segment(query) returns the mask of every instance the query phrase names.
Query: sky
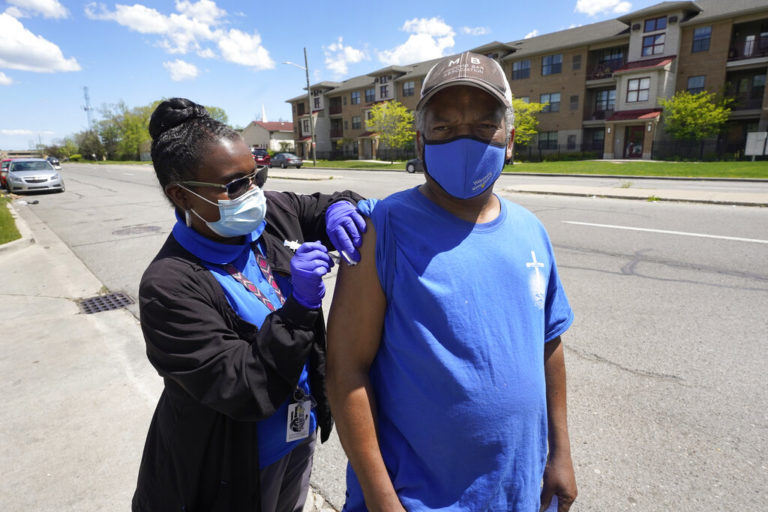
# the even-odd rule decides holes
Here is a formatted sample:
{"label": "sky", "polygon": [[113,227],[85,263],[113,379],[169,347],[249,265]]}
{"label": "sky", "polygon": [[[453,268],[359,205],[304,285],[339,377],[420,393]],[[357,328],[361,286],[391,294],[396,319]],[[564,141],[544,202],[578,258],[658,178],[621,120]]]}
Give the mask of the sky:
{"label": "sky", "polygon": [[384,2],[338,1],[178,0],[128,0],[124,3],[83,0],[0,0],[0,149],[29,149],[40,143],[50,145],[89,127],[84,90],[87,86],[93,121],[101,118],[100,112],[121,102],[130,108],[148,105],[161,98],[186,97],[198,103],[223,108],[232,126],[243,127],[265,115],[267,121],[292,120],[289,99],[305,93],[306,79],[304,70],[283,62],[304,66],[303,48],[307,49],[311,83],[342,80],[396,64],[404,65],[464,51],[494,41],[509,42],[614,18],[657,3],[661,0],[510,0],[502,1],[391,0]]}

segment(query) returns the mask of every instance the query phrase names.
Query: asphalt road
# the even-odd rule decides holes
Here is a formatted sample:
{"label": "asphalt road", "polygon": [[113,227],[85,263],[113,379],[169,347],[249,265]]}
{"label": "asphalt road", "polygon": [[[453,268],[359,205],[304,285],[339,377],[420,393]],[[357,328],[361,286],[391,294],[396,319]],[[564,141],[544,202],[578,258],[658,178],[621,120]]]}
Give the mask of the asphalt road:
{"label": "asphalt road", "polygon": [[[575,511],[639,510],[646,511],[693,510],[759,510],[768,471],[768,385],[765,335],[768,321],[768,210],[760,208],[511,194],[506,197],[532,210],[546,225],[555,248],[562,279],[576,315],[575,325],[565,334],[572,448],[580,491]],[[33,210],[77,254],[110,291],[123,291],[135,297],[140,275],[169,233],[174,218],[149,166],[97,166],[70,164],[63,167],[67,193],[26,197],[38,201]],[[389,172],[333,171],[333,180],[301,181],[270,178],[268,188],[306,192],[352,189],[373,198],[422,183],[423,175]],[[344,457],[335,439],[318,450],[312,483],[338,508],[343,502]],[[543,179],[581,183],[592,178],[503,177],[499,185]],[[131,359],[141,357],[143,346],[128,348]],[[750,184],[728,182],[717,186],[742,189]]]}

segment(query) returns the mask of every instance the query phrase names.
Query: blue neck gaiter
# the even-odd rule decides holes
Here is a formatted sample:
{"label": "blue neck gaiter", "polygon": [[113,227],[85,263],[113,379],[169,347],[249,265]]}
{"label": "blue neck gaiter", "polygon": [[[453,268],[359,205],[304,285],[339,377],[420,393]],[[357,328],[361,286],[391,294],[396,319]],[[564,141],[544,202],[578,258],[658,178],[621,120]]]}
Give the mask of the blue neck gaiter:
{"label": "blue neck gaiter", "polygon": [[424,157],[424,163],[427,173],[451,196],[462,199],[472,198],[480,194],[493,184],[502,172],[506,155],[506,145],[476,139],[469,137],[459,137],[445,141],[431,141],[425,140]]}

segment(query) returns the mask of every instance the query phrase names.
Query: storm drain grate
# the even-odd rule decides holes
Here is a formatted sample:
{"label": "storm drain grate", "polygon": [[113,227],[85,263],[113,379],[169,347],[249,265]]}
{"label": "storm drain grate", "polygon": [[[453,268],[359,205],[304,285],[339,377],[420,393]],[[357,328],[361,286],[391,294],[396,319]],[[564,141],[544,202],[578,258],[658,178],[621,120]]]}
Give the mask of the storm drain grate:
{"label": "storm drain grate", "polygon": [[114,294],[103,295],[80,300],[79,305],[82,312],[86,314],[90,314],[117,309],[121,308],[134,303],[132,299],[124,294],[120,293],[112,293]]}

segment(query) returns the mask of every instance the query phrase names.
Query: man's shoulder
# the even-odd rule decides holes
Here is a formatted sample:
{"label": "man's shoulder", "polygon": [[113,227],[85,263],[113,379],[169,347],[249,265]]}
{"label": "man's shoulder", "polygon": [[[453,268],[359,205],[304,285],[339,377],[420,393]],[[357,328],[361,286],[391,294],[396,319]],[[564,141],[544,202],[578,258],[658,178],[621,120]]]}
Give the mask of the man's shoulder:
{"label": "man's shoulder", "polygon": [[499,197],[499,200],[505,205],[507,212],[507,218],[520,222],[526,222],[541,225],[540,221],[536,215],[526,208],[503,197]]}

